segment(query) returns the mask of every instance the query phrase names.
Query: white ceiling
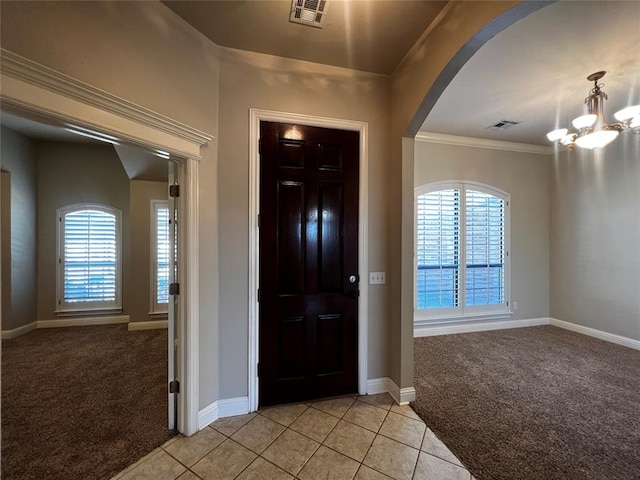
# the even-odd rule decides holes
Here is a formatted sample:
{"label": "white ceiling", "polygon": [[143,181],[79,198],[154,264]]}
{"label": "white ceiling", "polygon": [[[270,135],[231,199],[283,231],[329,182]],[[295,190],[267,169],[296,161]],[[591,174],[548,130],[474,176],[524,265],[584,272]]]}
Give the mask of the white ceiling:
{"label": "white ceiling", "polygon": [[[614,122],[613,113],[625,106],[640,103],[640,1],[561,1],[538,10],[503,31],[488,42],[466,63],[444,92],[428,116],[421,130],[431,132],[543,145],[549,145],[545,135],[555,128],[570,127],[570,120],[583,113],[585,98],[593,85],[585,79],[591,73],[602,70],[608,71],[601,81],[609,98],[605,106],[605,115],[609,121]],[[521,123],[504,132],[486,131],[486,127],[502,120],[512,120]]]}

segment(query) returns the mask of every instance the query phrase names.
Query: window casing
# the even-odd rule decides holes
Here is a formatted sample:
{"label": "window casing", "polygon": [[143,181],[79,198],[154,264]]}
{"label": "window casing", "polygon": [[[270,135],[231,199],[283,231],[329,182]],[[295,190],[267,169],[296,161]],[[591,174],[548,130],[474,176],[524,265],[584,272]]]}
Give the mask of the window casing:
{"label": "window casing", "polygon": [[469,182],[440,182],[419,187],[415,189],[415,300],[415,321],[419,323],[441,320],[467,320],[472,317],[500,317],[509,316],[509,282],[510,278],[509,251],[509,197],[506,193],[486,185]]}
{"label": "window casing", "polygon": [[151,207],[151,310],[151,314],[164,314],[168,312],[169,296],[170,252],[170,243],[169,214],[168,201],[164,200],[151,200]]}
{"label": "window casing", "polygon": [[57,249],[58,253],[57,276],[57,314],[80,314],[84,312],[120,312],[122,308],[121,279],[121,212],[117,209],[104,205],[94,204],[76,204],[57,209],[58,222]]}

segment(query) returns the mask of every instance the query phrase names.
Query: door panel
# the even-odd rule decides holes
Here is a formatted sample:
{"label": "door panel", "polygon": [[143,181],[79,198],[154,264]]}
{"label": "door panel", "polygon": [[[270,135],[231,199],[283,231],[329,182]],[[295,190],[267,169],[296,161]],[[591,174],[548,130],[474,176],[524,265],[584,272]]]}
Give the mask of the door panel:
{"label": "door panel", "polygon": [[357,338],[358,318],[357,281],[351,284],[349,277],[358,273],[358,224],[359,134],[354,132],[267,122],[261,122],[260,192],[260,293],[259,297],[260,347],[259,397],[261,406],[357,392]]}

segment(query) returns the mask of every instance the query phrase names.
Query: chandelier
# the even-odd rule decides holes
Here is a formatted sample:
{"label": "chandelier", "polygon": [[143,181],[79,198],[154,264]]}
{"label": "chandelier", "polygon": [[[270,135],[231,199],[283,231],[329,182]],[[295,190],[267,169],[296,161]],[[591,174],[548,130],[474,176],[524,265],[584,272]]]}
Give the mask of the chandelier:
{"label": "chandelier", "polygon": [[605,75],[606,71],[599,71],[588,76],[586,80],[593,81],[594,85],[585,101],[589,113],[578,117],[571,122],[578,132],[569,132],[567,128],[556,129],[547,134],[548,141],[557,142],[569,147],[577,146],[583,148],[590,149],[601,148],[607,145],[617,138],[620,132],[628,130],[634,133],[640,133],[640,105],[629,106],[615,113],[614,117],[619,122],[612,124],[607,124],[604,115],[604,103],[608,98],[606,93],[602,89],[603,85],[597,82]]}

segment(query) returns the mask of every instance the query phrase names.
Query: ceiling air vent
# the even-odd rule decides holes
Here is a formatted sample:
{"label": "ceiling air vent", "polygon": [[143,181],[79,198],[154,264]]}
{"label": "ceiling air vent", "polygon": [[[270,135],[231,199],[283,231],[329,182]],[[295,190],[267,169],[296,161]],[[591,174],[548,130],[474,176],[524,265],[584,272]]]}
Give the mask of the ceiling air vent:
{"label": "ceiling air vent", "polygon": [[290,22],[298,23],[318,28],[322,28],[324,20],[326,14],[327,0],[292,0],[292,4],[291,8],[290,17]]}
{"label": "ceiling air vent", "polygon": [[487,127],[485,128],[491,130],[504,131],[520,123],[520,122],[511,121],[507,120],[502,120],[498,122]]}

